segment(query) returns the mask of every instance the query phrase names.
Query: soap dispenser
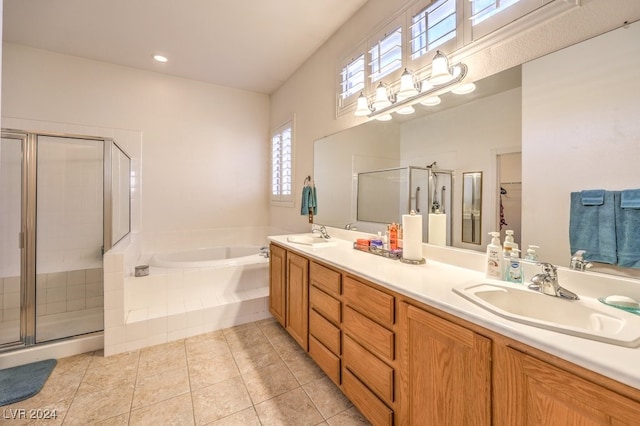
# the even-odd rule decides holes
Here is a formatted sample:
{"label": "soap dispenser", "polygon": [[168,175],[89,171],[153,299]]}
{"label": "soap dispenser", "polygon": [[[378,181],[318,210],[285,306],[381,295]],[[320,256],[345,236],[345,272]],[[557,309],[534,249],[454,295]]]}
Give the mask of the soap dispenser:
{"label": "soap dispenser", "polygon": [[502,246],[499,238],[501,233],[497,232],[491,232],[488,234],[492,236],[491,243],[487,246],[486,257],[486,265],[485,272],[487,278],[498,279],[498,280],[502,279]]}
{"label": "soap dispenser", "polygon": [[513,236],[514,232],[513,230],[506,230],[505,233],[506,234],[504,244],[504,250],[506,255],[510,255],[509,251],[513,249],[518,249],[518,245],[515,241]]}
{"label": "soap dispenser", "polygon": [[510,255],[509,265],[508,272],[506,279],[508,282],[521,284],[523,281],[523,277],[522,270],[520,262],[519,254],[520,250],[516,249],[512,249]]}
{"label": "soap dispenser", "polygon": [[536,251],[536,249],[540,248],[539,246],[535,245],[528,245],[528,248],[524,258],[526,260],[534,262],[538,262],[538,255]]}

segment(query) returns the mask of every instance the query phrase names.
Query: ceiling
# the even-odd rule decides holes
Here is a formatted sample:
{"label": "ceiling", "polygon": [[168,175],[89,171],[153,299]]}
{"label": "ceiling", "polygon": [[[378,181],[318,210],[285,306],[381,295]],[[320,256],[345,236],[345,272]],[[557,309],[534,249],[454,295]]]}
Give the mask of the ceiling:
{"label": "ceiling", "polygon": [[[368,0],[181,0],[4,0],[3,25],[3,40],[33,47],[206,82],[214,84],[268,94],[272,93],[346,21]],[[153,60],[152,55],[157,53],[168,57],[169,61],[163,64]]]}

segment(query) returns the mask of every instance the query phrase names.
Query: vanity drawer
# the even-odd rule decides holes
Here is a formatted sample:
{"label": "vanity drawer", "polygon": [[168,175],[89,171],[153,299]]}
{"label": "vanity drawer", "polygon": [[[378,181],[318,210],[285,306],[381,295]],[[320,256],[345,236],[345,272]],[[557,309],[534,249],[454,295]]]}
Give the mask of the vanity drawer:
{"label": "vanity drawer", "polygon": [[370,318],[384,325],[393,326],[395,319],[395,301],[394,297],[388,294],[362,283],[350,277],[345,277],[344,282],[344,298],[345,304],[353,307]]}
{"label": "vanity drawer", "polygon": [[315,338],[313,336],[309,336],[309,354],[311,357],[333,382],[340,386],[340,358],[334,354]]}
{"label": "vanity drawer", "polygon": [[336,327],[313,309],[310,309],[309,314],[309,333],[335,354],[340,355],[341,338],[340,340],[340,329]]}
{"label": "vanity drawer", "polygon": [[349,307],[345,307],[344,312],[344,319],[343,326],[344,332],[370,351],[383,358],[389,361],[395,360],[395,337],[394,332],[390,331],[356,311]]}
{"label": "vanity drawer", "polygon": [[341,320],[341,302],[319,289],[311,285],[309,291],[309,302],[310,306],[335,324],[340,324]]}
{"label": "vanity drawer", "polygon": [[343,373],[342,384],[345,394],[373,425],[393,425],[393,411],[390,409],[363,384],[359,379],[346,369],[343,369]]}
{"label": "vanity drawer", "polygon": [[310,269],[310,280],[311,284],[337,297],[341,294],[341,275],[340,273],[314,262],[311,262]]}
{"label": "vanity drawer", "polygon": [[382,399],[390,404],[394,401],[394,370],[386,364],[346,335],[344,337],[343,363],[344,367],[352,372],[359,378],[374,392]]}

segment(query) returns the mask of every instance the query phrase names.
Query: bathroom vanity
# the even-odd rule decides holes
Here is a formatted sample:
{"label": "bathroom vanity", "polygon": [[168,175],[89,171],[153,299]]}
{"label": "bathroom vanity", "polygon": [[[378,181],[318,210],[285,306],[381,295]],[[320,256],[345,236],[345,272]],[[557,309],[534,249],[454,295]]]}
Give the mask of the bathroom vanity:
{"label": "bathroom vanity", "polygon": [[273,315],[373,425],[412,424],[476,424],[480,425],[551,424],[573,425],[594,424],[635,424],[640,417],[640,349],[608,344],[516,323],[485,311],[451,291],[453,287],[485,280],[482,273],[430,260],[424,265],[409,265],[354,250],[351,242],[340,240],[332,247],[317,248],[289,242],[286,236],[271,237],[270,308]]}

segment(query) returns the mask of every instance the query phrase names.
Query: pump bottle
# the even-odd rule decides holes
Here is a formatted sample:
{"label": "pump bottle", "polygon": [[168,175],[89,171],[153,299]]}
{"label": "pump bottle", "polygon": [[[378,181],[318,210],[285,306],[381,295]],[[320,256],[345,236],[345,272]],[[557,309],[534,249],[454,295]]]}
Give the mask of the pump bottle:
{"label": "pump bottle", "polygon": [[502,279],[502,248],[499,237],[501,233],[497,232],[491,232],[489,233],[492,237],[491,243],[487,246],[486,257],[486,267],[485,272],[487,278],[498,279],[498,280]]}
{"label": "pump bottle", "polygon": [[522,270],[519,257],[519,251],[521,250],[516,249],[512,249],[510,255],[509,265],[508,272],[506,277],[506,281],[513,283],[522,283],[523,281]]}

